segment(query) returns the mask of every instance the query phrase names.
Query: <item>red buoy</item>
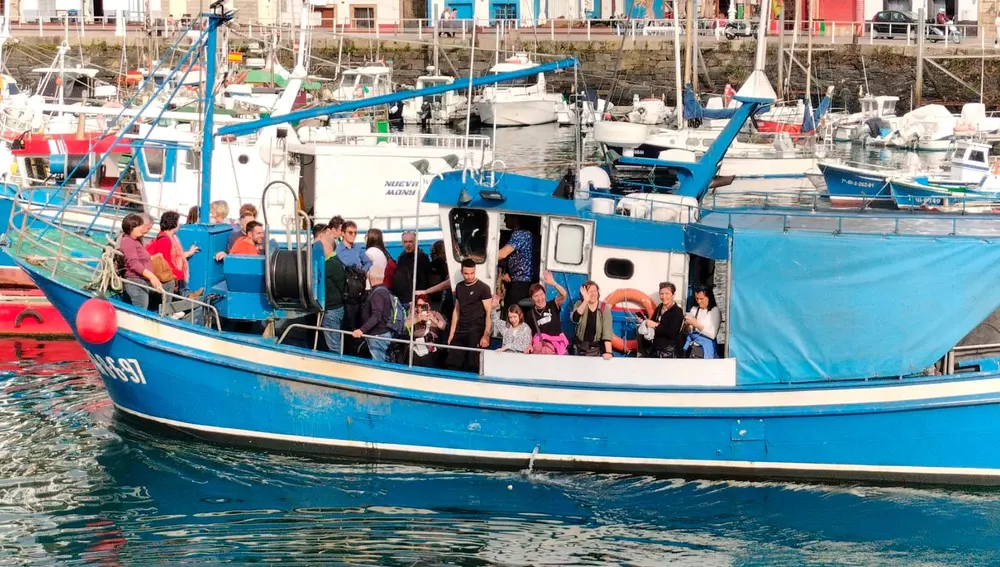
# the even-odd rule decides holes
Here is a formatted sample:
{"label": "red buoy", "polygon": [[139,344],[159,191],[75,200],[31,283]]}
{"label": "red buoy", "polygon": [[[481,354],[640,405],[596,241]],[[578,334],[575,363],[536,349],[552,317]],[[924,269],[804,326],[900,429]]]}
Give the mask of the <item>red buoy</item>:
{"label": "red buoy", "polygon": [[78,335],[85,342],[96,345],[104,344],[113,338],[117,330],[117,319],[115,310],[111,303],[106,300],[98,298],[91,298],[84,303],[76,315],[75,323]]}

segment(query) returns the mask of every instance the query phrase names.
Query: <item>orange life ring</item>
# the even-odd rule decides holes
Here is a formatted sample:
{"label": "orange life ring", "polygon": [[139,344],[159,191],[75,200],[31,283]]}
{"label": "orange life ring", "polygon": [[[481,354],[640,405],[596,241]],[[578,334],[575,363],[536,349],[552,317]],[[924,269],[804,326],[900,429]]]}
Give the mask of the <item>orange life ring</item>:
{"label": "orange life ring", "polygon": [[[614,291],[606,298],[605,303],[612,308],[619,303],[628,302],[641,306],[648,316],[652,317],[655,311],[655,307],[652,301],[648,295],[638,290],[631,288],[623,288]],[[622,352],[629,351],[635,351],[638,347],[638,343],[637,339],[625,339],[614,334],[611,342],[614,349]]]}

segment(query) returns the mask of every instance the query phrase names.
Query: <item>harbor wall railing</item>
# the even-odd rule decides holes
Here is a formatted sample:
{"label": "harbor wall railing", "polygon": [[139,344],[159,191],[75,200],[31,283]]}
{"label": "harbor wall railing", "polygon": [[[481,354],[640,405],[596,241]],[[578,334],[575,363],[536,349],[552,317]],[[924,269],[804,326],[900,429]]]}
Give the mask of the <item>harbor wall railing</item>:
{"label": "harbor wall railing", "polygon": [[[385,18],[325,17],[316,11],[310,18],[311,32],[380,38],[431,39],[435,33],[467,40],[475,27],[478,33],[495,33],[494,29],[499,26],[522,39],[604,41],[623,37],[651,40],[671,40],[678,34],[683,38],[686,32],[686,20],[680,19],[678,29],[670,19],[619,19],[529,18],[501,20],[483,18],[442,20],[427,18]],[[778,22],[773,22],[767,34],[770,39],[804,40],[812,34],[814,45],[856,43],[895,45],[916,45],[916,23],[877,23],[869,21],[823,21],[796,25],[788,21],[779,35]],[[118,27],[114,16],[80,16],[54,10],[32,16],[13,19],[10,24],[12,36],[53,36],[54,30],[69,30],[74,37],[80,34],[115,35]],[[963,36],[957,41],[952,33],[929,32],[927,45],[972,47],[994,43],[998,36],[995,24],[971,22],[954,24]],[[151,31],[157,35],[167,35],[185,28],[190,19],[188,15],[176,18],[152,17],[148,22],[139,14],[127,14],[125,27],[128,32]],[[234,23],[251,35],[277,28],[286,30],[298,26],[298,17],[286,14],[279,23],[237,18]],[[698,19],[695,27],[700,41],[726,42],[726,19]],[[753,41],[752,37],[736,37],[735,41]],[[934,24],[927,24],[928,30],[940,29]]]}

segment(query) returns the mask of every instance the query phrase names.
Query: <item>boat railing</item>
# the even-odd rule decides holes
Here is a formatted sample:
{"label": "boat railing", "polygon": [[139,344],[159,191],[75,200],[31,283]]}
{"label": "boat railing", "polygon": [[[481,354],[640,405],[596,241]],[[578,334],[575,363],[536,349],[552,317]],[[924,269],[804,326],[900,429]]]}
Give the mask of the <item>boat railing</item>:
{"label": "boat railing", "polygon": [[[437,349],[481,353],[488,349],[443,344],[418,342],[412,334],[407,339],[384,337],[362,334],[360,338],[389,342],[390,343],[408,345],[408,367],[413,367],[413,347],[418,345]],[[345,337],[353,337],[353,332],[349,331],[316,325],[312,325],[300,323],[295,323],[286,327],[277,341],[278,345],[283,344],[292,330],[297,329],[314,332],[312,350],[317,350],[320,333],[332,333],[341,335],[340,348],[337,354],[344,356]],[[479,357],[479,364],[478,373],[481,377],[484,373],[483,362],[483,357]],[[317,315],[317,319],[322,319],[322,313]]]}
{"label": "boat railing", "polygon": [[[946,212],[939,214],[929,213],[919,210],[874,211],[863,205],[851,209],[824,210],[821,205],[829,200],[829,195],[817,192],[746,192],[713,194],[709,204],[698,204],[664,200],[656,194],[636,193],[621,195],[591,190],[589,196],[613,200],[613,211],[591,213],[624,216],[641,221],[681,223],[699,223],[731,230],[750,225],[769,230],[821,232],[832,234],[865,234],[931,236],[1000,236],[1000,226],[995,215],[983,214],[984,207],[1000,208],[1000,201],[983,197],[948,197],[950,205]],[[631,205],[627,214],[619,205],[624,199]],[[657,210],[669,209],[672,213],[656,215]],[[647,203],[637,209],[634,203]],[[710,215],[713,220],[705,222]]]}
{"label": "boat railing", "polygon": [[[418,230],[423,231],[440,230],[440,217],[436,214],[430,215],[397,215],[375,216],[352,216],[348,219],[357,223],[359,234],[372,229],[378,229],[384,231],[403,231]],[[313,224],[326,223],[330,218],[312,216],[311,220]],[[364,221],[368,223],[367,226],[363,225]],[[429,206],[424,203],[424,207]]]}
{"label": "boat railing", "polygon": [[[44,267],[52,278],[60,277],[63,281],[74,282],[84,289],[92,289],[104,282],[111,282],[102,272],[115,269],[113,258],[105,258],[106,248],[100,244],[85,236],[34,212],[39,210],[30,202],[16,199],[14,216],[20,216],[21,223],[11,222],[7,229],[14,234],[16,242],[12,243],[16,256],[39,268]],[[140,282],[129,280],[128,284],[144,289],[150,293],[157,293],[171,300],[160,303],[160,314],[166,316],[176,313],[185,313],[183,319],[190,319],[191,324],[197,324],[198,309],[203,309],[212,314],[211,323],[221,332],[221,320],[216,307],[198,299],[155,288]],[[84,246],[92,248],[97,255],[81,257],[81,251],[72,249],[73,240],[82,242]],[[47,228],[44,234],[33,231],[28,227],[37,223],[44,224]],[[31,253],[25,246],[42,251],[46,255]],[[100,288],[100,293],[108,290]],[[126,282],[121,280],[122,288]],[[207,319],[205,325],[210,325]]]}
{"label": "boat railing", "polygon": [[967,368],[958,369],[957,365],[959,358],[968,359],[979,357],[994,357],[1000,354],[1000,343],[983,343],[985,344],[967,345],[958,345],[951,349],[940,361],[940,370],[942,374],[947,375],[955,374],[957,369],[959,372],[966,371],[975,371]]}
{"label": "boat railing", "polygon": [[311,141],[316,144],[349,144],[371,146],[383,144],[393,145],[401,147],[433,147],[463,149],[467,147],[477,151],[489,148],[490,144],[490,137],[481,135],[470,135],[467,140],[465,135],[413,133],[342,133],[338,132],[326,139]]}
{"label": "boat railing", "polygon": [[32,126],[31,113],[25,118],[24,113],[25,107],[8,107],[0,109],[0,132],[9,133],[16,135],[33,130]]}

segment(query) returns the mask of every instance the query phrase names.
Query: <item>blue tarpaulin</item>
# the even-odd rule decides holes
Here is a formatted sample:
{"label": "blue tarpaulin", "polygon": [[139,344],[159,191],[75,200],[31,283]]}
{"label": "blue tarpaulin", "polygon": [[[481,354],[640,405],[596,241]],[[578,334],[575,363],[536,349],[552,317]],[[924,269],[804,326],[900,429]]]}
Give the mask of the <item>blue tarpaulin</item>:
{"label": "blue tarpaulin", "polygon": [[817,124],[828,110],[831,104],[831,97],[825,96],[821,101],[819,107],[813,112],[811,101],[807,101],[805,107],[801,132],[806,133],[814,131]]}
{"label": "blue tarpaulin", "polygon": [[962,237],[843,235],[740,229],[733,234],[729,354],[737,359],[739,383],[749,384],[901,376],[919,373],[930,367],[1000,306],[1000,242]]}
{"label": "blue tarpaulin", "polygon": [[732,117],[736,111],[736,108],[713,109],[707,109],[702,106],[698,100],[694,92],[691,83],[684,86],[683,97],[683,117],[685,120],[704,119],[728,119]]}

